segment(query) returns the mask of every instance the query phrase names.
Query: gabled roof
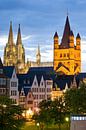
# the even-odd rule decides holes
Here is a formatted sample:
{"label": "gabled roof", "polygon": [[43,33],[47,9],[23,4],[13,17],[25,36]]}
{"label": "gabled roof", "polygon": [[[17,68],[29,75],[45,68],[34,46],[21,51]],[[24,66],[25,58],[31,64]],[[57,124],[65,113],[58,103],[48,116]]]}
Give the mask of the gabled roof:
{"label": "gabled roof", "polygon": [[65,25],[64,30],[64,31],[61,43],[60,47],[63,48],[68,48],[69,46],[69,39],[71,28],[70,30],[70,25],[68,16],[67,16]]}
{"label": "gabled roof", "polygon": [[1,58],[0,59],[0,68],[3,68],[3,66]]}
{"label": "gabled roof", "polygon": [[7,77],[10,78],[11,78],[15,67],[13,66],[4,66],[3,69],[4,67],[4,72]]}
{"label": "gabled roof", "polygon": [[53,69],[53,67],[33,67],[31,68],[30,68],[27,74],[19,74],[17,75],[19,82],[19,90],[20,92],[23,86],[25,93],[25,95],[27,95],[31,88],[33,81],[35,77],[36,76],[38,84],[39,86],[40,84],[40,82],[43,75],[44,80],[50,80],[51,79],[50,75],[50,71],[54,70]]}

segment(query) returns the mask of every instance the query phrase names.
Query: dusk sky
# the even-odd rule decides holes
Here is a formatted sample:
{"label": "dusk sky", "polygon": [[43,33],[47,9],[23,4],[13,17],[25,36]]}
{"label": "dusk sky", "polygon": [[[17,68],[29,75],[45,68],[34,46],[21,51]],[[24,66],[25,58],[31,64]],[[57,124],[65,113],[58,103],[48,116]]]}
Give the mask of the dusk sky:
{"label": "dusk sky", "polygon": [[14,39],[14,43],[16,43],[17,34],[18,28],[18,24],[20,24],[21,25],[22,41],[23,44],[25,49],[26,57],[26,61],[28,57],[29,59],[34,61],[37,58],[35,57],[38,44],[40,45],[40,46],[42,61],[53,61],[53,36],[56,30],[58,33],[59,37],[59,41],[60,43],[63,32],[66,18],[67,14],[67,9],[68,11],[69,19],[71,27],[71,28],[73,31],[75,38],[78,32],[79,32],[81,36],[82,41],[81,45],[82,49],[82,71],[85,71],[86,73],[86,0],[0,0],[0,55],[3,60],[3,55],[4,47],[6,44],[8,40],[8,35],[10,23],[12,20]]}

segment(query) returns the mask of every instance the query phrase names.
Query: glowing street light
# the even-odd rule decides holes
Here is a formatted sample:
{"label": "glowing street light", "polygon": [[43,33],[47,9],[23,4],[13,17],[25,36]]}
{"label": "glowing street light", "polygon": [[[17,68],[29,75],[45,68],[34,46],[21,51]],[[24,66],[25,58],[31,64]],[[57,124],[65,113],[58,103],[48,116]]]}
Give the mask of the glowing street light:
{"label": "glowing street light", "polygon": [[65,119],[66,122],[69,122],[69,118],[67,116]]}

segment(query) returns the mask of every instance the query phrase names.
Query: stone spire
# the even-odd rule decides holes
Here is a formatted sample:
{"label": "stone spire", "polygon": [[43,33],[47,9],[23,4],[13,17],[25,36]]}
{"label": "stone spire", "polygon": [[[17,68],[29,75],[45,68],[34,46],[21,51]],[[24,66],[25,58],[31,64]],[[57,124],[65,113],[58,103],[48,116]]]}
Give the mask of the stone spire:
{"label": "stone spire", "polygon": [[63,91],[65,93],[69,88],[68,89],[68,85],[67,82]]}
{"label": "stone spire", "polygon": [[20,24],[19,25],[17,38],[17,44],[16,42],[17,45],[22,44],[21,35]]}
{"label": "stone spire", "polygon": [[12,24],[12,20],[10,23],[10,28],[9,32],[8,43],[9,45],[13,45],[13,37]]}
{"label": "stone spire", "polygon": [[41,59],[40,48],[39,44],[38,46],[36,56],[36,61],[39,65],[41,61]]}
{"label": "stone spire", "polygon": [[70,30],[70,25],[68,15],[67,16],[66,21],[64,29],[63,38],[62,36],[61,46],[64,48],[68,48],[69,46],[69,39],[71,28]]}
{"label": "stone spire", "polygon": [[75,76],[74,75],[73,82],[71,82],[70,88],[77,88],[77,84]]}

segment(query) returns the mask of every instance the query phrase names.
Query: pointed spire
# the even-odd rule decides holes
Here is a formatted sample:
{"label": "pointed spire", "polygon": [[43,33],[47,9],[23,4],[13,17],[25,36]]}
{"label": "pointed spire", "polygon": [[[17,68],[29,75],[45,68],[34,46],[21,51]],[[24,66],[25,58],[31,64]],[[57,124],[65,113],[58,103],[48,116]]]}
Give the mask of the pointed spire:
{"label": "pointed spire", "polygon": [[20,24],[19,25],[17,38],[17,45],[22,44],[21,35]]}
{"label": "pointed spire", "polygon": [[81,39],[79,32],[76,37],[77,39]]}
{"label": "pointed spire", "polygon": [[67,48],[69,47],[69,38],[70,32],[71,28],[70,30],[70,25],[68,15],[67,16],[65,26],[63,35],[62,39],[61,44],[62,47]]}
{"label": "pointed spire", "polygon": [[58,39],[58,35],[56,31],[54,37],[55,39],[57,37]]}
{"label": "pointed spire", "polygon": [[77,85],[75,76],[74,75],[73,83],[74,84],[72,84],[74,88],[77,88]]}
{"label": "pointed spire", "polygon": [[3,66],[1,58],[0,59],[0,68],[4,67]]}
{"label": "pointed spire", "polygon": [[10,28],[9,32],[8,43],[9,45],[13,45],[13,37],[12,24],[12,20],[10,23]]}
{"label": "pointed spire", "polygon": [[38,44],[37,53],[36,55],[40,55],[40,46]]}
{"label": "pointed spire", "polygon": [[70,36],[74,36],[72,29],[70,32]]}
{"label": "pointed spire", "polygon": [[73,82],[71,82],[71,84],[70,88],[77,88],[77,85],[75,76],[74,75]]}
{"label": "pointed spire", "polygon": [[36,56],[36,61],[39,65],[41,61],[41,59],[40,48],[39,44],[38,46]]}
{"label": "pointed spire", "polygon": [[63,90],[64,94],[69,88],[68,89],[68,84],[66,82],[65,89]]}

